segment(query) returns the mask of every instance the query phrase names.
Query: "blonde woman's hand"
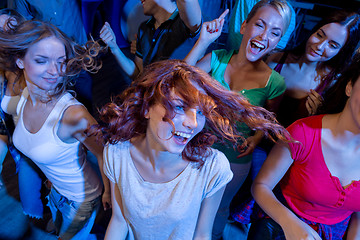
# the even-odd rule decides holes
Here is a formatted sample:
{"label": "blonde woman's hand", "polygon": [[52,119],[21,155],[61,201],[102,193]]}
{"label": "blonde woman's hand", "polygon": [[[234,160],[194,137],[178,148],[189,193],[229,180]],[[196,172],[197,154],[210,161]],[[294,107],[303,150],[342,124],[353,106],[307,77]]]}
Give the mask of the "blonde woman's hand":
{"label": "blonde woman's hand", "polygon": [[101,28],[100,33],[100,37],[104,43],[105,42],[108,45],[110,49],[117,47],[116,38],[116,37],[108,22],[105,22],[104,26]]}
{"label": "blonde woman's hand", "polygon": [[201,30],[199,40],[202,43],[209,45],[217,39],[221,34],[224,24],[226,15],[229,13],[229,9],[226,9],[218,18],[208,22],[203,22]]}
{"label": "blonde woman's hand", "polygon": [[316,90],[311,89],[309,94],[308,95],[305,105],[307,110],[309,114],[309,116],[312,115],[316,114],[316,111],[317,113],[319,107],[323,104],[324,101],[321,95],[315,91]]}

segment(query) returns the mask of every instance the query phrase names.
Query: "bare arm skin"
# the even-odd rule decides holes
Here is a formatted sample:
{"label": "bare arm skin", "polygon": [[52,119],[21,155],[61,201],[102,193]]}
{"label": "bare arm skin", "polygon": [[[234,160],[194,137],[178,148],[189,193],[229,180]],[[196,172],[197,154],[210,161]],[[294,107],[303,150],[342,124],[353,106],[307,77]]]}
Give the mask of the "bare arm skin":
{"label": "bare arm skin", "polygon": [[349,240],[353,240],[360,239],[360,212],[356,212],[352,214],[349,225],[348,229],[347,238],[345,239]]}
{"label": "bare arm skin", "polygon": [[136,56],[135,55],[135,60],[133,61],[127,57],[125,55],[118,46],[116,42],[116,38],[115,35],[108,22],[106,22],[100,31],[100,36],[102,40],[106,43],[115,57],[118,63],[128,76],[134,78],[142,71],[143,65],[142,59]]}
{"label": "bare arm skin", "polygon": [[209,73],[211,69],[210,65],[211,57],[211,52],[204,57],[198,62],[198,61],[205,53],[210,44],[216,40],[221,34],[222,29],[224,24],[224,17],[228,14],[229,10],[225,10],[220,17],[212,21],[203,23],[200,34],[199,38],[192,49],[189,53],[184,59],[184,61],[191,65],[195,65],[200,68]]}
{"label": "bare arm skin", "polygon": [[106,231],[105,240],[124,240],[126,237],[128,233],[128,228],[121,209],[121,198],[119,190],[116,184],[110,181],[111,191],[112,213],[112,215],[108,226]]}
{"label": "bare arm skin", "polygon": [[289,209],[280,202],[273,193],[272,190],[285,174],[293,162],[288,145],[285,143],[278,143],[274,147],[263,165],[252,186],[252,193],[256,201],[263,210],[275,221],[281,226],[285,234],[286,239],[290,240],[311,239],[321,240],[318,234],[309,226],[301,220]]}
{"label": "bare arm skin", "polygon": [[215,194],[208,198],[205,198],[202,203],[194,235],[194,240],[210,240],[212,235],[212,229],[215,217],[216,214],[222,197],[225,189],[225,187],[223,187],[215,193]]}
{"label": "bare arm skin", "polygon": [[96,120],[92,117],[85,107],[80,105],[73,105],[68,108],[65,112],[60,124],[58,135],[61,140],[65,142],[70,142],[79,141],[91,152],[96,156],[104,185],[104,192],[102,198],[103,206],[105,210],[111,207],[110,190],[110,186],[108,178],[105,175],[103,171],[103,146],[95,140],[95,136],[90,137],[85,133],[86,129],[92,125],[97,124]]}
{"label": "bare arm skin", "polygon": [[201,10],[198,0],[177,0],[176,2],[179,12],[180,17],[184,23],[190,30],[193,34],[194,33],[200,28],[201,22],[202,17]]}

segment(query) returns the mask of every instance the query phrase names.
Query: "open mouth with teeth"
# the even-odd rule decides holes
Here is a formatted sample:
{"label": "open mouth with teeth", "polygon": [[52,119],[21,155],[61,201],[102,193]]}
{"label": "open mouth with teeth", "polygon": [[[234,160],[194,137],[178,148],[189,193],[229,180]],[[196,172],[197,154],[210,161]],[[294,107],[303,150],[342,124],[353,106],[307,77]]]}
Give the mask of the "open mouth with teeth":
{"label": "open mouth with teeth", "polygon": [[253,53],[256,54],[265,49],[265,46],[262,44],[256,41],[251,41],[250,44]]}
{"label": "open mouth with teeth", "polygon": [[174,138],[178,141],[182,143],[186,143],[187,142],[190,137],[191,139],[191,134],[177,131],[175,131],[173,137],[174,135]]}

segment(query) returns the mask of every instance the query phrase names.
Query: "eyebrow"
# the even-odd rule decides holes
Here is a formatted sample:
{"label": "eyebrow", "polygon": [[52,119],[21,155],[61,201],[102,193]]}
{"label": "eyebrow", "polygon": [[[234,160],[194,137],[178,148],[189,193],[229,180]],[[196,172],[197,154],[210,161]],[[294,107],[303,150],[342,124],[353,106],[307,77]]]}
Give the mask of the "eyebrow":
{"label": "eyebrow", "polygon": [[171,101],[177,101],[182,103],[182,104],[186,102],[182,99],[180,98],[172,98]]}
{"label": "eyebrow", "polygon": [[[46,56],[40,55],[36,55],[34,56],[39,57],[47,59],[50,57]],[[58,58],[56,59],[66,58],[66,56],[64,55],[62,56],[61,56]]]}
{"label": "eyebrow", "polygon": [[[283,30],[279,27],[275,27],[271,29],[276,30],[282,31]],[[263,24],[267,25],[267,24],[265,20],[261,18],[258,19],[263,22]]]}
{"label": "eyebrow", "polygon": [[[334,40],[330,40],[330,42],[334,43],[334,44],[338,46],[336,47],[341,47],[342,45],[336,41]],[[325,32],[321,27],[319,30],[320,31],[325,35],[323,36],[327,36]]]}

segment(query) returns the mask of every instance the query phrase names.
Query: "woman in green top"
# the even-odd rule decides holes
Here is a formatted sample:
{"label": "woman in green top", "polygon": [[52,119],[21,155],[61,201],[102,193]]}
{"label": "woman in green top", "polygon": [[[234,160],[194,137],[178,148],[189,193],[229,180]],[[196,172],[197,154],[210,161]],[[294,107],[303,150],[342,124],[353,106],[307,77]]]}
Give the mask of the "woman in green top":
{"label": "woman in green top", "polygon": [[[227,10],[217,19],[203,24],[199,38],[194,47],[184,60],[188,63],[197,66],[208,72],[226,88],[241,93],[254,105],[262,106],[271,111],[276,110],[286,87],[283,78],[277,73],[268,67],[262,58],[276,47],[282,36],[285,33],[290,21],[291,15],[291,11],[285,0],[262,0],[253,7],[246,20],[242,24],[240,33],[243,34],[243,39],[238,51],[217,50],[207,54],[199,62],[198,60],[205,52],[208,46],[220,36]],[[251,129],[239,122],[239,127],[241,128],[245,141],[241,141],[236,148],[223,145],[215,147],[223,151],[230,161],[231,168],[234,174],[233,180],[227,186],[215,220],[213,231],[213,239],[221,238],[229,213],[229,206],[232,199],[244,181],[250,169],[252,156],[251,154],[263,137],[263,133],[259,131],[253,133]]]}

